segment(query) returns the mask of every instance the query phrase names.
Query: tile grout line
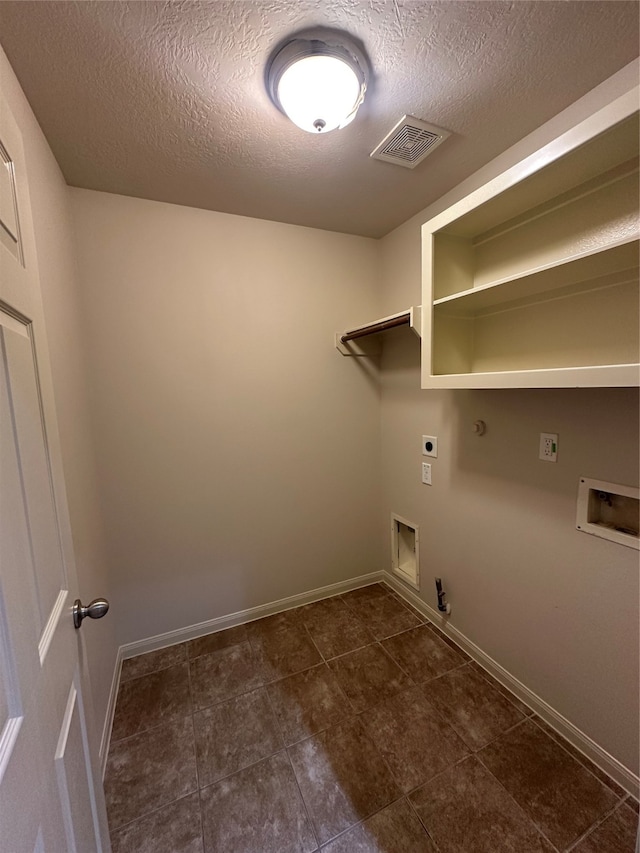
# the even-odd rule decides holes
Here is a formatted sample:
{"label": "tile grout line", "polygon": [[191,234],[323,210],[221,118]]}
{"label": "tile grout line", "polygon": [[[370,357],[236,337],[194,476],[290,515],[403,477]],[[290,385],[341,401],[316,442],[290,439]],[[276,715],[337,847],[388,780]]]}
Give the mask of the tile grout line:
{"label": "tile grout line", "polygon": [[[160,667],[147,672],[124,679],[120,678],[119,687],[128,684],[132,683],[140,679],[159,673],[188,662],[188,660],[185,656],[185,660],[165,666]],[[154,652],[150,652],[151,655]]]}
{"label": "tile grout line", "polygon": [[[283,750],[286,756],[294,780],[310,827],[316,842],[316,851],[320,851],[320,841],[307,804],[301,789],[289,752],[289,745],[287,745],[282,728],[274,707],[273,702],[268,690],[266,689],[269,703],[280,734],[283,745]],[[322,663],[326,667],[327,665],[323,658]],[[322,653],[318,650],[322,658]]]}
{"label": "tile grout line", "polygon": [[[560,735],[554,732],[560,740],[549,734],[539,723],[540,717],[534,714],[532,717],[528,717],[534,725],[562,749],[570,757],[579,764],[594,778],[602,785],[606,787],[618,798],[619,802],[623,802],[630,794],[622,788],[622,795],[619,794],[593,772],[590,766],[595,766],[584,756],[577,750],[581,757],[578,757],[568,750],[565,745],[565,739]],[[600,771],[609,779],[611,778],[604,771]]]}
{"label": "tile grout line", "polygon": [[[421,627],[425,623],[419,622],[417,624],[408,626],[385,636],[377,637],[372,628],[369,628],[366,621],[361,615],[357,613],[355,609],[345,601],[345,604],[353,614],[370,632],[374,637],[376,642],[389,639],[411,630]],[[414,618],[418,618],[405,607],[403,602],[392,595],[388,593],[384,595],[379,596],[379,598],[390,598],[398,602],[404,609],[408,613]]]}
{"label": "tile grout line", "polygon": [[423,624],[429,631],[437,637],[455,653],[461,657],[466,663],[471,663],[473,660],[467,652],[459,646],[438,628],[434,623],[428,621]]}
{"label": "tile grout line", "polygon": [[[410,798],[409,794],[406,794],[405,797],[410,808],[412,812],[415,816],[424,830],[435,849],[436,853],[440,853],[440,847],[432,835],[429,831],[426,825],[422,820],[419,815],[416,808]],[[419,790],[417,788],[413,790]]]}
{"label": "tile grout line", "polygon": [[319,837],[308,806],[299,783],[291,757],[289,753],[289,748],[285,747],[284,749],[300,798],[310,827],[316,842],[316,850],[319,851],[321,846]]}
{"label": "tile grout line", "polygon": [[[203,652],[192,657],[188,656],[186,661],[190,664],[196,660],[209,654],[215,654],[216,652],[223,651],[248,642],[248,636],[245,639],[234,642],[208,652]],[[224,632],[214,632],[214,634],[219,634]],[[233,630],[231,629],[223,629],[226,630]],[[203,636],[209,636],[208,634]]]}
{"label": "tile grout line", "polygon": [[338,660],[347,656],[370,646],[378,644],[378,641],[374,639],[373,641],[346,652],[343,652],[330,658],[326,659],[325,663],[329,664],[334,661]]}
{"label": "tile grout line", "polygon": [[[194,758],[196,773],[196,788],[180,796],[170,800],[155,808],[138,816],[132,820],[118,826],[113,829],[113,831],[119,831],[123,828],[143,819],[182,800],[198,793],[199,809],[201,811],[200,807],[197,754],[195,740],[195,732],[193,728],[193,713],[181,716],[181,717],[174,720],[165,721],[159,725],[135,734],[127,738],[115,742],[120,743],[135,737],[140,734],[144,734],[159,728],[163,725],[174,723],[191,718],[192,728],[194,736]],[[112,827],[109,825],[110,832]]]}
{"label": "tile grout line", "polygon": [[177,648],[181,646],[185,646],[185,652],[184,659],[167,665],[161,665],[149,671],[123,679],[121,668],[120,685],[137,679],[172,667],[188,661],[186,646],[188,642],[182,641],[176,643],[167,645],[157,649],[127,658],[122,660],[122,667],[129,661],[135,660],[146,656],[155,654],[160,651],[164,651],[167,649]]}
{"label": "tile grout line", "polygon": [[469,753],[452,762],[451,764],[421,782],[406,792],[405,797],[410,798],[415,793],[427,784],[432,782],[439,777],[454,768],[473,757],[473,753]]}
{"label": "tile grout line", "polygon": [[383,653],[394,665],[398,667],[403,674],[410,680],[412,686],[417,686],[417,683],[409,673],[384,647],[381,642],[382,641],[377,641],[377,644]]}
{"label": "tile grout line", "polygon": [[[345,718],[345,722],[353,718],[358,715],[349,697],[343,688],[337,676],[327,661],[325,661],[325,666],[332,677],[335,681],[337,687],[351,711],[351,716]],[[326,731],[327,729],[322,730]]]}
{"label": "tile grout line", "polygon": [[[200,793],[201,789],[200,782],[200,774],[197,743],[195,728],[195,712],[193,708],[193,700],[192,702],[192,710],[191,719],[193,735],[196,776],[196,783],[197,787],[196,792],[198,800],[198,812],[200,820],[200,835],[202,842],[202,849],[205,850],[204,829],[204,824],[202,812],[202,802]],[[191,694],[191,681],[189,677],[189,684],[190,696]]]}
{"label": "tile grout line", "polygon": [[202,791],[213,787],[224,781],[226,781],[237,775],[258,765],[272,758],[285,750],[287,747],[280,747],[274,751],[242,767],[225,774],[225,775],[213,780],[200,788],[199,790]]}
{"label": "tile grout line", "polygon": [[[122,683],[119,688],[114,709],[114,721],[113,723],[110,744],[120,743],[135,736],[152,730],[162,725],[176,720],[188,714],[175,714],[173,717],[169,716],[162,717],[160,721],[125,736],[114,738],[113,733],[116,721],[119,703],[121,699],[121,694],[123,687],[126,691],[128,684],[134,685],[134,682],[157,675],[162,672],[165,673],[172,669],[177,669],[182,668],[187,664],[187,678],[188,676],[188,663],[185,661],[151,672]],[[109,751],[111,753],[111,745]]]}
{"label": "tile grout line", "polygon": [[198,789],[195,790],[155,807],[149,811],[131,820],[119,825],[116,827],[109,826],[110,833],[120,832],[120,831],[153,815],[187,798],[199,793]]}
{"label": "tile grout line", "polygon": [[592,824],[576,841],[571,843],[565,850],[564,853],[568,853],[573,850],[584,840],[592,834],[605,822],[614,814],[622,808],[626,800],[626,797],[619,801],[608,811]]}
{"label": "tile grout line", "polygon": [[388,640],[399,636],[410,631],[418,629],[422,627],[428,627],[424,624],[415,625],[409,626],[400,630],[387,635],[376,638],[377,642],[387,641]]}
{"label": "tile grout line", "polygon": [[[185,719],[193,714],[188,713],[186,714],[181,714],[172,718],[162,720],[161,722],[122,738],[112,741],[113,746],[119,745],[131,740],[136,737],[152,732],[164,726],[177,723],[181,720]],[[113,751],[110,746],[109,755]]]}
{"label": "tile grout line", "polygon": [[[533,819],[525,812],[523,808],[505,786],[486,765],[479,754],[481,750],[473,754],[476,759],[505,792],[525,818],[550,845],[556,853],[564,853],[556,845],[552,843],[548,837]],[[516,725],[522,725],[527,720],[524,720]],[[517,726],[512,727],[516,728]]]}
{"label": "tile grout line", "polygon": [[498,740],[512,731],[525,723],[528,719],[527,717],[523,717],[523,719],[519,720],[515,723],[502,731],[481,746],[475,749],[471,748],[474,755],[483,749],[493,744]]}
{"label": "tile grout line", "polygon": [[340,838],[344,837],[348,833],[355,829],[363,826],[365,822],[369,820],[388,808],[402,801],[406,797],[404,794],[391,801],[381,808],[366,816],[331,838],[324,842],[320,850],[324,849],[329,845],[333,843]]}
{"label": "tile grout line", "polygon": [[[471,658],[467,663],[476,665],[472,667],[484,680],[500,692],[505,691],[503,694],[516,708],[517,706],[516,702],[520,703],[526,710],[521,712],[525,717],[530,718],[536,713],[507,688],[496,679],[476,661]],[[501,687],[502,691],[495,687],[493,682]],[[513,699],[517,700],[514,702]]]}
{"label": "tile grout line", "polygon": [[203,853],[206,849],[204,833],[204,820],[203,815],[202,804],[201,789],[199,788],[197,793],[198,799],[198,812],[200,820],[200,835],[202,842],[202,849]]}
{"label": "tile grout line", "polygon": [[[307,672],[320,666],[324,666],[336,682],[336,685],[342,696],[348,705],[351,713],[342,719],[329,723],[328,725],[302,737],[297,740],[290,743],[286,742],[283,735],[284,748],[288,750],[289,748],[293,747],[327,731],[331,728],[341,724],[350,722],[360,716],[361,712],[357,712],[353,707],[351,701],[343,689],[334,673],[325,660],[321,664],[317,664],[305,670],[285,677],[282,681],[295,676]],[[272,682],[273,685],[279,682]]]}
{"label": "tile grout line", "polygon": [[[355,619],[371,636],[371,641],[339,654],[328,657],[323,653],[316,641],[315,641],[307,623],[303,617],[303,624],[309,635],[311,640],[325,663],[351,653],[374,643],[376,639],[366,627],[366,624],[343,602],[348,611],[348,615]],[[339,598],[339,596],[335,596],[335,598]],[[328,601],[332,599],[324,599]]]}
{"label": "tile grout line", "polygon": [[303,617],[302,622],[302,626],[313,646],[316,650],[320,656],[322,662],[326,664],[326,659],[324,655],[319,647],[316,643]]}
{"label": "tile grout line", "polygon": [[[377,810],[374,814],[376,814],[394,803],[407,796],[387,760],[377,744],[369,734],[366,726],[362,723],[360,724],[365,736],[373,746],[376,752],[382,760],[389,773],[391,778],[398,787],[402,796],[385,805],[382,809]],[[372,816],[374,815],[369,815],[365,820]]]}
{"label": "tile grout line", "polygon": [[[198,796],[201,814],[201,806],[199,793],[201,788],[200,783],[200,771],[199,766],[197,741],[195,727],[195,715],[196,711],[193,696],[191,673],[191,666],[189,660],[188,665],[188,686],[191,708],[191,719],[193,736],[196,777],[196,781]],[[202,826],[202,814],[201,816],[201,828]],[[204,837],[203,839],[203,850],[204,848]]]}

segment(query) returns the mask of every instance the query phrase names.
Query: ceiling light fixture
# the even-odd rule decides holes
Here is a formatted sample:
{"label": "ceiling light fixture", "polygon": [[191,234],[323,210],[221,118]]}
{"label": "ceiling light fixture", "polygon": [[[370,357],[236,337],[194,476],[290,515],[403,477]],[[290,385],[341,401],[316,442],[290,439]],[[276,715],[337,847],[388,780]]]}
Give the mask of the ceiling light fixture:
{"label": "ceiling light fixture", "polygon": [[266,82],[269,93],[276,106],[296,125],[307,132],[318,134],[344,127],[352,121],[363,101],[367,86],[368,66],[364,54],[346,34],[325,30],[299,34],[275,50],[269,60],[266,70]]}

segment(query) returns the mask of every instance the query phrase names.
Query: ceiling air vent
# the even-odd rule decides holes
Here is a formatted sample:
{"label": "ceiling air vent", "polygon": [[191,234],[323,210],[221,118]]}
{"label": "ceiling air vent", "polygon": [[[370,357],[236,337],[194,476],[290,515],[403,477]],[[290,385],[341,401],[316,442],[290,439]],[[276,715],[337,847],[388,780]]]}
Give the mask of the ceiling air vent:
{"label": "ceiling air vent", "polygon": [[443,141],[450,135],[447,131],[427,123],[409,115],[405,115],[373,151],[370,157],[409,168],[414,168]]}

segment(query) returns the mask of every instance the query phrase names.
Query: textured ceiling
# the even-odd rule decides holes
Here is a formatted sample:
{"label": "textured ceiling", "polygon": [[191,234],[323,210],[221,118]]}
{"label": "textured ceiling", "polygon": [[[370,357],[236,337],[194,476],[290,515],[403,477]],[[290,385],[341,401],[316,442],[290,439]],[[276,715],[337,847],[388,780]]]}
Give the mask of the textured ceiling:
{"label": "textured ceiling", "polygon": [[[151,2],[4,2],[0,2],[0,40],[70,185],[369,236],[383,235],[636,57],[638,53],[638,2],[554,2],[550,0],[507,2],[409,2],[405,0],[237,0]],[[365,102],[354,122],[343,130],[316,137],[297,129],[271,104],[263,85],[264,64],[274,45],[294,31],[320,25],[345,29],[362,42],[372,62],[373,76]],[[447,129],[453,134],[414,171],[370,159],[369,152],[406,112]]]}

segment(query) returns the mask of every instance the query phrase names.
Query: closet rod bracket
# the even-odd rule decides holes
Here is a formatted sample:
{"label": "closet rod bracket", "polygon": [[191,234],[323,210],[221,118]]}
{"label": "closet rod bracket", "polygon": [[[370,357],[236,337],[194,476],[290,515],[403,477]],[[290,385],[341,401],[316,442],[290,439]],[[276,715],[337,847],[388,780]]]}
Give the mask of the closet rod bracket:
{"label": "closet rod bracket", "polygon": [[[370,357],[380,354],[379,339],[371,336],[375,336],[390,329],[405,325],[409,326],[417,336],[421,337],[421,306],[413,306],[407,310],[391,315],[361,326],[353,328],[342,333],[338,332],[335,335],[335,346],[343,356]],[[360,342],[363,338],[367,338],[367,345],[364,349],[360,346]]]}

